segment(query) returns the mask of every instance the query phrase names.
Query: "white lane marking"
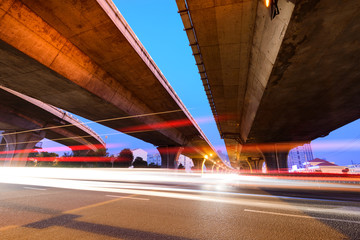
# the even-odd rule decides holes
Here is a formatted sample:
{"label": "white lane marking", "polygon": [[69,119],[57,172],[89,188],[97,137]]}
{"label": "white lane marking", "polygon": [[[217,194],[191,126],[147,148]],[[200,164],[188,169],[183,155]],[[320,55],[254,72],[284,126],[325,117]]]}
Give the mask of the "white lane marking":
{"label": "white lane marking", "polygon": [[342,222],[353,223],[360,224],[360,221],[345,220],[341,219],[325,218],[319,217],[305,216],[301,215],[289,214],[273,212],[263,211],[247,209],[244,209],[244,211],[249,212],[260,213],[264,214],[277,215],[281,216],[296,217],[301,218],[316,219],[320,220],[335,221]]}
{"label": "white lane marking", "polygon": [[150,199],[144,198],[130,197],[124,196],[110,195],[106,195],[107,197],[120,198],[132,199],[137,200],[142,200],[146,201]]}
{"label": "white lane marking", "polygon": [[28,187],[24,187],[22,188],[33,190],[38,190],[43,191],[48,189],[46,189],[38,188]]}

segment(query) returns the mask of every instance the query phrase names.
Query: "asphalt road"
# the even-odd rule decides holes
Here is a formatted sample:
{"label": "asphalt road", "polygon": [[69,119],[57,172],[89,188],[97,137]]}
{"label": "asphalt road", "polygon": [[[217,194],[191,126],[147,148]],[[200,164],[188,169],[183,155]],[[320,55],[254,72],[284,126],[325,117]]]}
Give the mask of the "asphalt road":
{"label": "asphalt road", "polygon": [[91,169],[1,168],[0,173],[0,239],[161,239],[360,239],[360,186],[356,184],[325,183],[317,182],[268,178],[246,177],[230,175],[212,175],[188,174],[176,172],[105,169]]}

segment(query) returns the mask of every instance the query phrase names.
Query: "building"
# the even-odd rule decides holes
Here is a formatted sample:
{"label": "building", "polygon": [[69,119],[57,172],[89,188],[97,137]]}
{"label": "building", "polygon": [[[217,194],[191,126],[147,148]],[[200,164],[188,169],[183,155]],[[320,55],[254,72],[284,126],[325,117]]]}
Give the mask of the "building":
{"label": "building", "polygon": [[[179,155],[179,157],[176,164],[177,169],[181,163],[182,164],[187,172],[191,171],[191,169],[194,165],[192,159],[187,157],[183,155]],[[156,154],[148,154],[147,159],[148,165],[153,164],[159,166],[161,166],[161,157],[159,153],[154,153]]]}
{"label": "building", "polygon": [[303,146],[299,146],[289,151],[288,158],[288,165],[289,169],[294,170],[301,169],[305,168],[309,161],[313,160],[313,155],[312,151],[311,146],[310,144],[304,144]]}
{"label": "building", "polygon": [[309,164],[308,171],[310,172],[329,173],[342,173],[347,172],[350,170],[344,166],[339,166],[337,165],[333,162],[329,162],[326,160],[317,158],[310,161],[309,162],[310,166]]}
{"label": "building", "polygon": [[133,154],[134,157],[133,162],[137,157],[141,157],[146,163],[147,161],[147,157],[148,155],[146,151],[142,149],[138,149],[140,148],[131,150]]}
{"label": "building", "polygon": [[147,159],[148,165],[153,164],[159,166],[161,166],[161,157],[159,153],[155,153],[157,154],[149,154],[147,155]]}
{"label": "building", "polygon": [[181,163],[183,165],[186,172],[190,172],[192,167],[194,167],[194,165],[192,159],[183,155],[180,155],[177,162],[177,166],[178,168]]}

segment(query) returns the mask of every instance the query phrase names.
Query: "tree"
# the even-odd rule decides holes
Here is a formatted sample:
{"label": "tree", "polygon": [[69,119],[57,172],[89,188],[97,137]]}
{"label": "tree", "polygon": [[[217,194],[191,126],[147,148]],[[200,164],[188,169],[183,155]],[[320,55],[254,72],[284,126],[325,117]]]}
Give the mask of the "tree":
{"label": "tree", "polygon": [[40,153],[37,151],[33,151],[29,153],[28,158],[36,158],[40,156]]}
{"label": "tree", "polygon": [[30,153],[28,157],[30,161],[27,164],[27,166],[47,166],[45,167],[51,166],[53,161],[59,156],[57,153],[51,152],[47,152],[45,151],[43,152],[34,151]]}
{"label": "tree", "polygon": [[147,166],[147,162],[143,160],[144,159],[140,157],[136,157],[135,161],[133,163],[133,167],[136,168],[146,168]]}
{"label": "tree", "polygon": [[101,149],[97,149],[96,151],[91,150],[87,155],[87,156],[102,157],[109,157],[108,149],[106,148],[99,148]]}
{"label": "tree", "polygon": [[149,164],[148,167],[151,168],[160,168],[160,166],[156,164],[153,162]]}
{"label": "tree", "polygon": [[30,152],[28,156],[30,158],[35,158],[50,157],[58,157],[60,156],[56,153],[55,152],[51,152],[43,151],[45,152],[32,151],[34,152]]}
{"label": "tree", "polygon": [[73,156],[72,152],[64,152],[62,156],[63,157],[73,157]]}
{"label": "tree", "polygon": [[90,159],[92,159],[91,163],[87,163],[86,161],[85,165],[91,167],[111,167],[111,164],[109,156],[110,155],[107,148],[100,148],[95,151],[92,150],[87,153],[86,156],[87,157]]}
{"label": "tree", "polygon": [[132,152],[129,148],[125,148],[120,152],[118,156],[114,162],[114,167],[118,167],[127,168],[131,165],[132,162],[134,157]]}
{"label": "tree", "polygon": [[48,153],[50,152],[41,152],[42,157],[55,157],[53,158],[58,157],[60,156],[56,153],[52,152]]}

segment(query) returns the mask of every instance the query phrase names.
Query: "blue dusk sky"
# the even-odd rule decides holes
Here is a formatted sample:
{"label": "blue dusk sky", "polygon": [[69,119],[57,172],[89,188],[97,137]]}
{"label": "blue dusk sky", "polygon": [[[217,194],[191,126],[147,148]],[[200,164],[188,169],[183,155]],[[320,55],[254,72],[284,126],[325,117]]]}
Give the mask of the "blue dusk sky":
{"label": "blue dusk sky", "polygon": [[[183,26],[176,4],[175,0],[159,0],[155,1],[143,0],[114,0],[115,4],[164,75],[195,119],[199,120],[198,123],[215,148],[225,153],[226,151],[224,143],[220,136],[217,128],[194,60],[186,33],[183,30]],[[351,160],[355,163],[360,163],[359,153],[360,155],[360,119],[333,132],[326,137],[314,140],[312,143],[314,157],[325,158],[330,161],[340,165],[346,165],[351,164]],[[142,148],[151,153],[157,153],[155,146],[95,123],[88,123],[89,127],[93,128],[104,140],[107,135],[106,142],[109,146],[109,152],[115,154],[119,153],[124,148]],[[51,146],[55,146],[55,143],[51,143],[44,141],[44,147]],[[89,122],[88,120],[78,117],[84,122]],[[116,147],[111,147],[113,143]]]}

